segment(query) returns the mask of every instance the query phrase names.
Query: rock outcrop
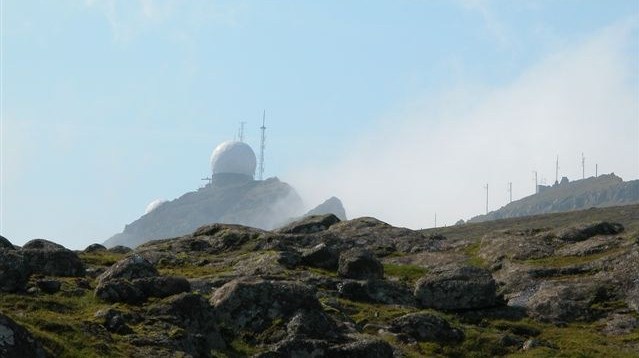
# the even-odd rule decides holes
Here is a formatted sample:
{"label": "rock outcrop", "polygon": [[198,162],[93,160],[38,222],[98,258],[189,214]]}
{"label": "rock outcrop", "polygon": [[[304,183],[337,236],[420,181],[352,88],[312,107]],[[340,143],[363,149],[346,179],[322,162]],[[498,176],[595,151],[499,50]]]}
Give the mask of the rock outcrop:
{"label": "rock outcrop", "polygon": [[[341,222],[331,215],[301,219],[282,230],[271,231],[232,224],[210,224],[181,237],[146,242],[133,250],[105,250],[97,246],[74,254],[85,270],[68,277],[61,268],[43,270],[39,260],[33,267],[24,253],[70,251],[54,243],[38,239],[18,249],[7,243],[0,250],[0,356],[169,356],[202,357],[213,356],[298,357],[506,356],[519,354],[547,356],[634,356],[638,350],[639,310],[639,206],[548,216],[531,220],[473,224],[422,231],[398,228],[370,217]],[[52,256],[48,267],[67,267],[67,255]]]}

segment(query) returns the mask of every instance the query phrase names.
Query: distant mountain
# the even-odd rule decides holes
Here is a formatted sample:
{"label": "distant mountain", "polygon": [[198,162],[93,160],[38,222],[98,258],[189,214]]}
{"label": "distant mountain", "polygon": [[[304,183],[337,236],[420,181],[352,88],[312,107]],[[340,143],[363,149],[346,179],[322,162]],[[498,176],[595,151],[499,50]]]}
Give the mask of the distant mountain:
{"label": "distant mountain", "polygon": [[299,216],[303,211],[302,200],[291,186],[274,177],[260,182],[244,175],[225,174],[216,176],[214,182],[196,191],[187,193],[177,199],[163,203],[133,222],[125,226],[124,230],[107,240],[104,245],[108,247],[119,245],[135,247],[147,241],[181,236],[191,232],[203,225],[217,223],[239,224],[264,229],[272,229],[288,222],[291,217]]}
{"label": "distant mountain", "polygon": [[593,207],[606,207],[639,203],[639,180],[625,182],[613,173],[571,182],[565,177],[560,182],[550,186],[539,185],[538,193],[513,202],[497,210],[484,215],[474,217],[468,222],[477,222],[550,213],[564,212],[585,209]]}

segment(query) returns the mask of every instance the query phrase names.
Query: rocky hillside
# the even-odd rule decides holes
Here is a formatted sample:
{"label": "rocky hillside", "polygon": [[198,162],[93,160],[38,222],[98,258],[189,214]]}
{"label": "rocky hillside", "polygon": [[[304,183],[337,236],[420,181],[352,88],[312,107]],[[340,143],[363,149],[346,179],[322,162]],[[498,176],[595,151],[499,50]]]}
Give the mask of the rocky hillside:
{"label": "rocky hillside", "polygon": [[177,238],[148,242],[131,251],[121,247],[107,249],[95,244],[78,253],[44,240],[34,240],[17,249],[4,237],[0,242],[0,356],[5,357],[234,357],[245,356],[268,357],[477,357],[510,356],[543,357],[636,357],[639,349],[639,206],[628,206],[417,231],[395,227],[370,217],[343,221],[332,215],[309,217],[271,232],[238,225],[218,224],[202,226],[193,233]]}
{"label": "rocky hillside", "polygon": [[469,220],[469,222],[477,222],[550,213],[565,212],[586,209],[593,207],[605,207],[634,204],[639,203],[639,180],[625,182],[613,173],[608,175],[601,175],[571,182],[564,177],[561,182],[551,186],[540,185],[538,193],[510,203],[503,207],[486,215],[479,215]]}
{"label": "rocky hillside", "polygon": [[181,236],[192,232],[200,226],[213,222],[240,224],[249,226],[269,229],[284,223],[292,217],[299,216],[302,212],[303,207],[301,198],[291,186],[274,178],[258,181],[240,176],[226,175],[225,180],[210,184],[194,192],[190,192],[177,199],[165,203],[131,223],[125,226],[123,232],[115,235],[103,244],[108,247],[119,245],[134,247],[150,240]]}

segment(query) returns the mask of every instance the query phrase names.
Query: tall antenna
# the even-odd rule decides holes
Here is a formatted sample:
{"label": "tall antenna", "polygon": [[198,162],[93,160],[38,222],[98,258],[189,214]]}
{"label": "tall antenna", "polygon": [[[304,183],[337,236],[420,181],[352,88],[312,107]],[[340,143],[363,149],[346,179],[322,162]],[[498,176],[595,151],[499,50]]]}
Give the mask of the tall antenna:
{"label": "tall antenna", "polygon": [[539,189],[538,184],[538,173],[537,171],[533,171],[534,175],[535,187],[535,194],[537,194]]}
{"label": "tall antenna", "polygon": [[556,179],[555,183],[558,184],[559,182],[558,183],[558,179],[559,163],[558,156],[557,154],[556,161]]}
{"label": "tall antenna", "polygon": [[240,127],[238,133],[238,140],[241,142],[245,141],[244,140],[244,131],[245,123],[247,123],[243,121],[241,122],[240,123]]}
{"label": "tall antenna", "polygon": [[488,214],[488,185],[487,183],[484,187],[484,188],[486,191],[486,214]]}
{"label": "tall antenna", "polygon": [[585,179],[585,157],[583,151],[582,154],[582,179]]}
{"label": "tall antenna", "polygon": [[263,112],[263,122],[261,128],[260,126],[261,132],[260,154],[259,169],[259,180],[263,180],[264,168],[264,162],[265,140],[265,129],[266,131],[265,122],[265,109]]}
{"label": "tall antenna", "polygon": [[513,202],[512,201],[512,182],[509,182],[508,185],[509,199],[509,203]]}

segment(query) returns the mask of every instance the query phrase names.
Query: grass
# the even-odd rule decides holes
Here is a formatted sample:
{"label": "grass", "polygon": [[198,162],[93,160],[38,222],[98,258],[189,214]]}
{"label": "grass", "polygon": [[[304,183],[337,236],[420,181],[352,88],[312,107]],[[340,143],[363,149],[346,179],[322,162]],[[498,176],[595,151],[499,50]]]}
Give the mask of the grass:
{"label": "grass", "polygon": [[481,244],[479,241],[470,245],[469,245],[464,248],[464,254],[468,257],[467,262],[469,265],[481,268],[487,268],[488,264],[484,259],[479,256],[479,252]]}
{"label": "grass", "polygon": [[78,255],[83,262],[88,265],[95,266],[110,266],[112,265],[126,256],[126,254],[115,253],[107,251],[98,251],[96,252],[91,252],[87,253],[83,252],[79,253]]}
{"label": "grass", "polygon": [[406,264],[408,265],[386,263],[388,264],[383,265],[385,275],[399,278],[403,282],[409,283],[413,283],[425,275],[429,270],[425,268],[417,265]]}

